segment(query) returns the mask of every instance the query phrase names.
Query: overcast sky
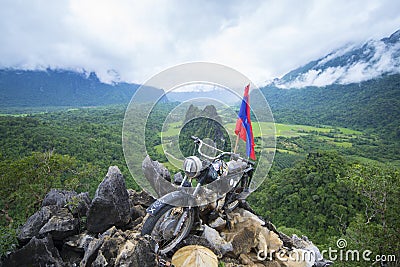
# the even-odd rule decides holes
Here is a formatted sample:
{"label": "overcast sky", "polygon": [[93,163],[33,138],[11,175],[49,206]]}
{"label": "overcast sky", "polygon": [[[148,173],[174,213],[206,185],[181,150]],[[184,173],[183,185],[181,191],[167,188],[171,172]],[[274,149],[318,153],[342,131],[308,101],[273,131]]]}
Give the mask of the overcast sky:
{"label": "overcast sky", "polygon": [[96,71],[103,81],[119,79],[131,82],[142,83],[161,70],[181,63],[193,61],[209,61],[230,66],[241,72],[260,85],[266,81],[283,75],[291,70],[347,44],[362,43],[370,39],[379,39],[389,35],[400,28],[400,0],[332,0],[298,1],[294,0],[258,1],[199,1],[79,0],[0,0],[0,67],[30,68],[62,68],[92,71]]}

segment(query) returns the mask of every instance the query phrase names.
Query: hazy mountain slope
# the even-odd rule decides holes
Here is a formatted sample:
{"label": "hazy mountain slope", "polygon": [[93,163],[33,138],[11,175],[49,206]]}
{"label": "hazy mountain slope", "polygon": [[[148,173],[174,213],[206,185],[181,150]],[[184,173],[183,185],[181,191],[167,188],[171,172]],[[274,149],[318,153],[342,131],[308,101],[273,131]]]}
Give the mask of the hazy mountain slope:
{"label": "hazy mountain slope", "polygon": [[[28,71],[24,70],[4,69],[0,71],[0,107],[32,107],[55,106],[96,106],[112,104],[128,103],[139,86],[139,85],[126,83],[106,84],[101,82],[98,78],[95,73],[88,74],[65,70]],[[158,97],[162,95],[164,91],[153,88],[147,88],[146,98]]]}

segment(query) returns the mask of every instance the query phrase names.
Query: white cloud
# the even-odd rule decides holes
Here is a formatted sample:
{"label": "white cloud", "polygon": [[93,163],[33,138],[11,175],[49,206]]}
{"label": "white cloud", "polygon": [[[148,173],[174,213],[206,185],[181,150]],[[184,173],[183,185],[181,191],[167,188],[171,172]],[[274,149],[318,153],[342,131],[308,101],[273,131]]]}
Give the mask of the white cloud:
{"label": "white cloud", "polygon": [[[384,1],[365,0],[350,1],[346,0],[306,1],[277,0],[244,2],[240,1],[142,1],[120,0],[116,1],[96,0],[36,0],[28,1],[4,0],[0,12],[0,67],[20,67],[31,68],[44,67],[80,69],[97,72],[103,81],[112,81],[117,71],[121,80],[142,83],[153,75],[167,67],[190,61],[210,61],[227,65],[238,70],[260,85],[265,81],[284,74],[292,69],[318,58],[343,45],[362,42],[368,39],[378,39],[388,35],[397,30],[400,24],[400,2],[388,0]],[[378,64],[383,67],[390,63],[387,59]],[[324,77],[315,78],[318,83]]]}
{"label": "white cloud", "polygon": [[[325,86],[335,83],[342,84],[355,83],[374,78],[387,73],[400,73],[400,44],[388,45],[381,41],[376,40],[374,41],[369,41],[366,47],[363,47],[365,57],[354,61],[348,60],[348,62],[341,62],[341,64],[335,67],[325,67],[324,64],[330,64],[330,61],[342,56],[346,53],[350,51],[348,47],[337,51],[319,60],[313,68],[305,73],[301,74],[292,81],[287,82],[281,81],[281,84],[276,84],[282,88],[299,88],[307,86]],[[356,49],[360,47],[351,47],[351,49]]]}

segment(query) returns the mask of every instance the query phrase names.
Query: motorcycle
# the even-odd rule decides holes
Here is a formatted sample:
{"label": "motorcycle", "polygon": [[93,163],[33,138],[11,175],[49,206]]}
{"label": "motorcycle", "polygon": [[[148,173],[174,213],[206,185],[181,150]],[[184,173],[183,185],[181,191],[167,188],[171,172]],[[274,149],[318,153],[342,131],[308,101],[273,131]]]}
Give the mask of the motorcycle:
{"label": "motorcycle", "polygon": [[[254,169],[255,162],[248,160],[233,152],[225,152],[215,147],[204,142],[200,138],[192,136],[195,146],[198,146],[197,151],[200,158],[196,156],[191,156],[185,159],[183,165],[183,169],[185,173],[184,178],[180,172],[175,175],[173,183],[177,186],[177,190],[169,194],[165,197],[158,199],[147,208],[148,217],[144,223],[141,233],[143,235],[149,235],[158,243],[158,253],[165,254],[174,249],[192,230],[200,229],[203,224],[212,222],[220,217],[225,219],[226,227],[230,227],[228,216],[229,212],[239,206],[252,211],[245,199],[249,194],[249,189]],[[219,153],[215,156],[205,154],[202,150],[205,147]],[[172,199],[176,201],[167,201]],[[229,157],[228,161],[224,160]]]}

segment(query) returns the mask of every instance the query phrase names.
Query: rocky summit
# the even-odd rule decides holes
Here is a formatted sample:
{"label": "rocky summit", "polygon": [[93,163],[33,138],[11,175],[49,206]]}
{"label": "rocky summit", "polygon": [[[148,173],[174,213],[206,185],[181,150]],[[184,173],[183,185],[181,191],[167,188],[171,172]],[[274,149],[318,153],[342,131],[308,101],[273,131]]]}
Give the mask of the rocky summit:
{"label": "rocky summit", "polygon": [[203,247],[227,266],[260,267],[264,266],[309,267],[313,266],[320,267],[330,265],[322,257],[317,247],[305,237],[289,236],[277,231],[273,224],[264,220],[252,212],[250,208],[238,207],[229,214],[229,229],[226,221],[219,217],[211,223],[193,231],[171,252],[166,255],[157,254],[157,243],[149,236],[140,236],[141,228],[146,216],[146,208],[155,200],[144,192],[138,192],[126,188],[124,178],[117,166],[109,167],[107,175],[98,187],[93,199],[90,199],[88,193],[79,193],[53,189],[45,196],[40,210],[33,214],[19,230],[17,249],[8,253],[0,262],[0,267],[17,266],[128,266],[136,267],[172,266],[174,258],[179,258],[179,249],[186,247],[185,251],[194,247],[198,250]]}

